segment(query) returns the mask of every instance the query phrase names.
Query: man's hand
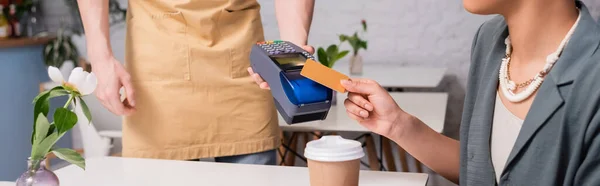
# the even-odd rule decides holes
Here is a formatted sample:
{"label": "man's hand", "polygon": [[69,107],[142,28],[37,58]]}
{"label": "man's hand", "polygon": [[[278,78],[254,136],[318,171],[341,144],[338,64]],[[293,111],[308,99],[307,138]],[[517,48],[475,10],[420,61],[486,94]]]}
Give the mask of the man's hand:
{"label": "man's hand", "polygon": [[[128,115],[134,112],[135,108],[134,90],[131,82],[129,73],[125,69],[123,65],[112,56],[105,59],[97,59],[94,63],[93,70],[97,77],[98,81],[98,86],[96,90],[96,96],[105,107],[114,114],[121,115]],[[120,92],[121,87],[124,87],[127,98],[122,102]]]}
{"label": "man's hand", "polygon": [[[248,69],[247,69],[249,73],[256,83],[257,84],[258,84],[261,89],[271,90],[267,82],[258,74],[253,71],[252,67],[248,67]],[[314,54],[314,47],[307,45],[300,47],[311,54]]]}

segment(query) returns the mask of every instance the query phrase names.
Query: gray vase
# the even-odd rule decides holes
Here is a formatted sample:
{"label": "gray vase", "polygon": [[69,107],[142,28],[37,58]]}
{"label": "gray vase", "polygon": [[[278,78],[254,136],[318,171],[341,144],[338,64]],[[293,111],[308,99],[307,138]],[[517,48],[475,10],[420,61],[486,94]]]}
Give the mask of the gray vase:
{"label": "gray vase", "polygon": [[27,171],[22,174],[17,181],[16,186],[59,186],[59,180],[57,176],[51,171],[46,169],[45,160],[46,159],[36,160],[29,158],[27,162],[28,162],[28,167]]}
{"label": "gray vase", "polygon": [[353,55],[350,60],[350,74],[355,75],[361,75],[363,72],[363,60],[360,54],[355,54],[357,55]]}

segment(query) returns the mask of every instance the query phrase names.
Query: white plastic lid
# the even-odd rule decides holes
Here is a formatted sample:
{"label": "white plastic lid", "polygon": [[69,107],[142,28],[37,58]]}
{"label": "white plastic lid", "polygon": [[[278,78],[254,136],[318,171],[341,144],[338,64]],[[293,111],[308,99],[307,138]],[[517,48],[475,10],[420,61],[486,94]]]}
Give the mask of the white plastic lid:
{"label": "white plastic lid", "polygon": [[312,142],[307,143],[306,147],[304,151],[304,156],[308,159],[317,161],[330,162],[337,162],[353,160],[362,158],[365,155],[361,143],[357,141],[345,139],[340,136],[334,135],[336,136],[324,136],[318,140],[310,141]]}

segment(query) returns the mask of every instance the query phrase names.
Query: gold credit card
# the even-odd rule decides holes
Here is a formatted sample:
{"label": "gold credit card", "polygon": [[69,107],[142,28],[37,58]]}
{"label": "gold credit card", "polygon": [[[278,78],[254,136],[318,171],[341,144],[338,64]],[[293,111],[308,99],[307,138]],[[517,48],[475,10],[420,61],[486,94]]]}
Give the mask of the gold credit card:
{"label": "gold credit card", "polygon": [[341,80],[346,80],[350,78],[345,75],[319,63],[311,59],[307,59],[302,69],[301,74],[303,76],[325,86],[338,92],[345,93],[346,91],[341,84]]}

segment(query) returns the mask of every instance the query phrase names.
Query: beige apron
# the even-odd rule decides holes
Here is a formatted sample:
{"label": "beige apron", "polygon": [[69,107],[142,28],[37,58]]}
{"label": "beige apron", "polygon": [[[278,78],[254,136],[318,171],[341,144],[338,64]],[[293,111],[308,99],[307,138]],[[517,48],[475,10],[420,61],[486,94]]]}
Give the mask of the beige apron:
{"label": "beige apron", "polygon": [[191,159],[246,154],[274,149],[280,145],[277,113],[269,91],[261,90],[253,81],[245,69],[249,66],[249,53],[253,44],[264,39],[260,15],[260,7],[256,0],[129,0],[126,51],[126,66],[131,75],[135,90],[136,112],[123,120],[123,156],[130,157],[169,159]]}

